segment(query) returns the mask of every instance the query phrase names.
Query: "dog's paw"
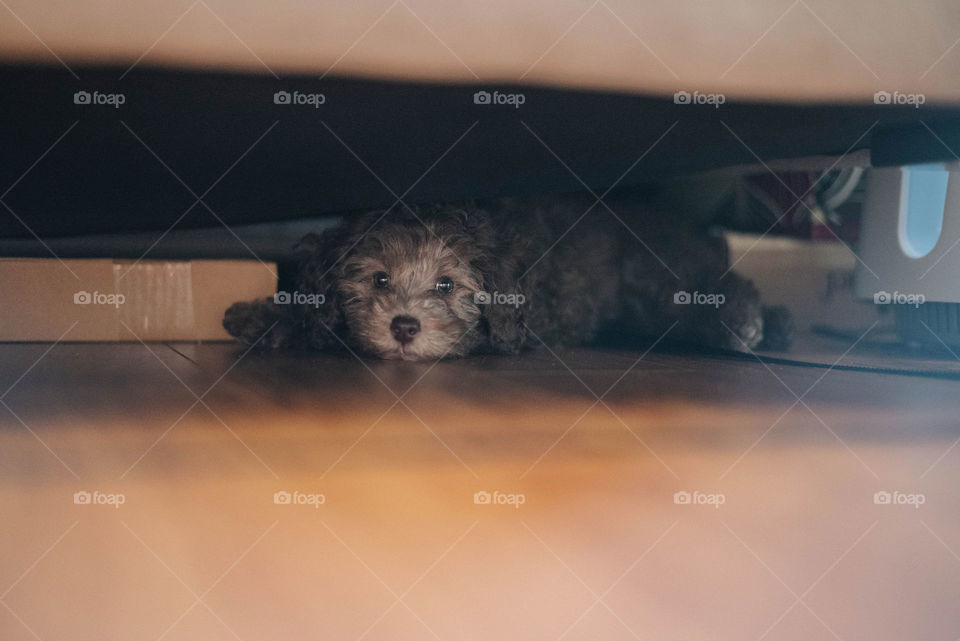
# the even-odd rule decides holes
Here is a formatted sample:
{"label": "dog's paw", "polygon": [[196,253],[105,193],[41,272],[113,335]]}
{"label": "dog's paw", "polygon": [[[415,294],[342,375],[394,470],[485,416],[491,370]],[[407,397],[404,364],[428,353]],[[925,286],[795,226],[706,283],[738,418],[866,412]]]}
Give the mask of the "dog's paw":
{"label": "dog's paw", "polygon": [[788,309],[782,306],[769,306],[763,308],[763,339],[756,348],[761,350],[772,351],[789,351],[795,334],[795,327],[792,316]]}
{"label": "dog's paw", "polygon": [[276,349],[285,345],[290,338],[289,326],[285,318],[285,311],[273,303],[272,299],[264,299],[251,302],[239,302],[232,305],[226,311],[222,323],[227,332],[242,343],[272,349]]}
{"label": "dog's paw", "polygon": [[721,324],[724,339],[721,343],[721,347],[749,353],[760,344],[765,335],[765,320],[758,290],[751,281],[731,272],[725,280],[721,291],[723,298],[716,311]]}
{"label": "dog's paw", "polygon": [[760,313],[747,316],[741,319],[737,323],[726,325],[729,329],[726,334],[727,342],[726,347],[734,350],[748,352],[758,347],[763,340],[765,331],[765,324],[763,316]]}

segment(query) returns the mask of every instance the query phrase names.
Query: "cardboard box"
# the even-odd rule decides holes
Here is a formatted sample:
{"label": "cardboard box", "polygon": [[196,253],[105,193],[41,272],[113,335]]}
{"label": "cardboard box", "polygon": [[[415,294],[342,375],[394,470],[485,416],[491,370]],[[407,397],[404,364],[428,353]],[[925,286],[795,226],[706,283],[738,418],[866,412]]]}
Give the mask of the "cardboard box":
{"label": "cardboard box", "polygon": [[0,258],[0,300],[5,301],[0,317],[0,341],[190,341],[231,339],[221,325],[224,312],[233,302],[271,296],[278,286],[276,264],[253,261],[215,260],[178,261],[142,261],[99,259],[71,260]]}

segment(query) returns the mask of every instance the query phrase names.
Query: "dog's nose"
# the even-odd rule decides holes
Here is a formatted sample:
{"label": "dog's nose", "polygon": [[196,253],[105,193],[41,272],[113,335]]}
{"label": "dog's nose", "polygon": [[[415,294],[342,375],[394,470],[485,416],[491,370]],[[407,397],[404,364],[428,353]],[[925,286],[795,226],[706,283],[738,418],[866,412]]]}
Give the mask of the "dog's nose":
{"label": "dog's nose", "polygon": [[419,320],[408,316],[395,316],[391,323],[391,331],[395,339],[402,344],[410,343],[419,332],[421,328]]}

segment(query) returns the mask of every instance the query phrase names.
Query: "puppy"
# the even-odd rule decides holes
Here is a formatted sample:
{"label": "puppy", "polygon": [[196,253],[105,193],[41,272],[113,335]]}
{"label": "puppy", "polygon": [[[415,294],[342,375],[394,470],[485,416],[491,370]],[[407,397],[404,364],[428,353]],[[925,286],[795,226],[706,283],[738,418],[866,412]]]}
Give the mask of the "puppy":
{"label": "puppy", "polygon": [[346,349],[386,359],[431,360],[483,352],[513,354],[527,347],[577,345],[591,342],[600,331],[610,330],[637,336],[664,337],[727,349],[787,349],[793,329],[785,308],[763,308],[753,283],[729,271],[725,241],[654,215],[629,198],[607,200],[607,207],[579,194],[526,199],[502,199],[486,202],[446,203],[350,217],[336,227],[301,241],[308,254],[300,269],[295,291],[283,296],[230,306],[222,323],[229,333],[244,343],[276,348]]}

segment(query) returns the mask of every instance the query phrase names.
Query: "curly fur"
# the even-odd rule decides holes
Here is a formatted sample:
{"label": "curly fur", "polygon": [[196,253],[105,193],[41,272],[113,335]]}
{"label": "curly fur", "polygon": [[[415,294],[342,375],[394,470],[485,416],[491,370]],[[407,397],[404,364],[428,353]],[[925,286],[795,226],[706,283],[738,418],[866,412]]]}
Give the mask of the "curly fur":
{"label": "curly fur", "polygon": [[[723,240],[670,223],[631,201],[610,202],[613,213],[581,195],[568,195],[522,200],[502,199],[484,203],[440,204],[393,212],[374,212],[350,218],[319,236],[309,235],[302,243],[309,253],[298,274],[297,294],[323,297],[323,304],[276,304],[273,299],[234,304],[226,313],[223,326],[240,341],[274,348],[308,346],[322,350],[350,349],[388,359],[426,360],[481,352],[515,353],[530,345],[576,345],[590,342],[601,329],[615,327],[636,334],[659,336],[675,325],[672,336],[711,346],[740,349],[762,346],[785,349],[790,343],[791,323],[786,309],[762,307],[754,284],[727,270],[728,256]],[[724,296],[722,305],[675,304],[674,297],[679,290]],[[417,320],[420,331],[407,343],[394,337],[390,326],[398,316]],[[452,292],[438,291],[436,285],[441,276],[453,281]],[[388,287],[376,287],[375,275],[382,272],[390,277]],[[497,297],[485,303],[484,293]]]}

